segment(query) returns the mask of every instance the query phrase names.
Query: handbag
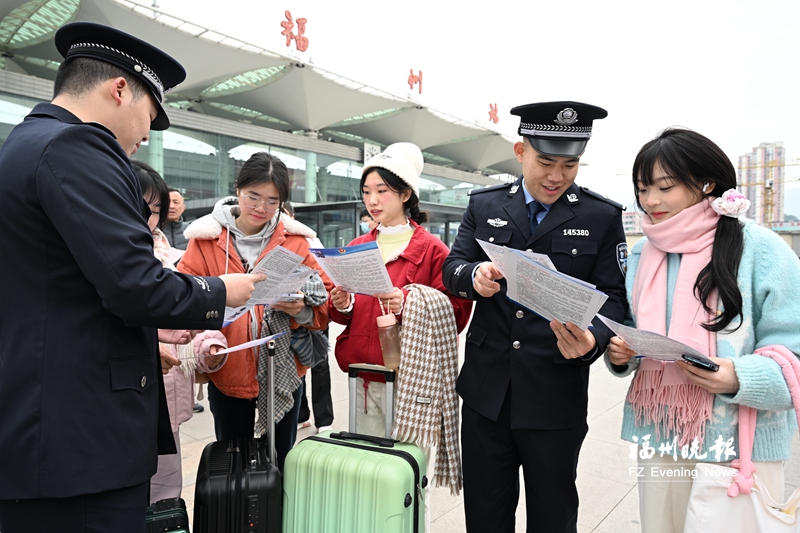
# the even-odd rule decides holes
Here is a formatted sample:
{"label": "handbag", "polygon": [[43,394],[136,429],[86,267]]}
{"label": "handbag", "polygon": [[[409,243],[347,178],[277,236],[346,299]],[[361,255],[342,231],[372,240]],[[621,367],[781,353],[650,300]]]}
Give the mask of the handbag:
{"label": "handbag", "polygon": [[[693,482],[687,509],[684,533],[800,533],[800,489],[796,490],[785,503],[776,503],[764,485],[755,473],[755,467],[751,459],[756,423],[757,410],[744,406],[739,407],[739,458],[731,462],[731,467],[708,463],[698,463],[696,467],[697,474]],[[789,388],[799,422],[800,415],[800,362],[795,355],[783,346],[775,345],[758,349],[755,353],[774,359],[780,366]]]}

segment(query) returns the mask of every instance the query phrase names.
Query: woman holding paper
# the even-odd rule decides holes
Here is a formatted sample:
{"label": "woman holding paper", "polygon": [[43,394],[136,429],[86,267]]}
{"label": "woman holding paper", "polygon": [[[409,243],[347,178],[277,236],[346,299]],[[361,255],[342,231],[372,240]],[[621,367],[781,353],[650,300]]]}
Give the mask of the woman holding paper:
{"label": "woman holding paper", "polygon": [[473,302],[450,295],[441,281],[441,267],[449,251],[446,245],[420,225],[427,221],[427,214],[419,210],[419,181],[423,166],[423,157],[419,148],[411,143],[396,143],[387,147],[385,151],[369,160],[362,171],[361,186],[364,204],[377,225],[366,234],[351,241],[350,246],[376,240],[394,288],[392,292],[370,296],[350,294],[337,287],[331,291],[330,313],[333,320],[347,326],[344,332],[337,338],[335,354],[341,369],[346,372],[349,364],[356,363],[384,364],[378,337],[376,319],[379,315],[391,312],[401,321],[404,302],[408,292],[401,287],[414,283],[430,286],[446,294],[451,299],[459,333],[467,325]]}
{"label": "woman holding paper", "polygon": [[751,203],[735,190],[737,174],[725,153],[708,138],[689,130],[667,129],[641,149],[633,165],[633,179],[645,237],[634,246],[628,259],[626,284],[632,317],[637,327],[669,336],[709,356],[720,367],[716,373],[681,361],[664,363],[650,358],[638,359],[622,338],[612,337],[605,359],[611,371],[622,377],[636,371],[625,403],[622,436],[638,452],[640,509],[643,533],[684,531],[694,465],[697,461],[723,463],[735,458],[739,404],[759,410],[752,456],[759,476],[777,501],[783,501],[783,464],[790,456],[791,440],[795,425],[790,394],[779,366],[773,360],[753,353],[760,347],[780,344],[796,354],[800,353],[800,332],[795,321],[800,311],[800,264],[795,254],[775,233],[741,217]]}
{"label": "woman holding paper", "polygon": [[[336,340],[335,355],[341,369],[346,372],[351,363],[384,364],[376,318],[387,313],[394,314],[398,322],[403,322],[405,303],[411,291],[407,288],[412,283],[415,301],[434,299],[444,293],[452,305],[452,316],[449,309],[425,317],[408,310],[403,332],[404,338],[442,338],[442,349],[430,354],[423,347],[409,360],[401,361],[396,393],[395,412],[395,438],[422,446],[426,454],[428,476],[433,471],[432,442],[438,442],[436,484],[450,485],[451,492],[460,490],[460,451],[458,447],[458,402],[455,393],[455,378],[457,374],[457,335],[468,323],[473,301],[458,298],[449,293],[442,283],[442,265],[449,252],[447,246],[420,225],[427,221],[427,214],[419,211],[419,182],[423,167],[423,157],[419,148],[411,143],[395,143],[368,161],[364,167],[360,184],[365,205],[377,225],[368,233],[353,240],[350,245],[376,241],[394,288],[392,292],[370,296],[347,293],[338,286],[331,291],[330,318],[346,327]],[[363,391],[363,408],[357,409],[357,432],[384,436],[383,383],[371,383],[368,373],[358,390]],[[441,386],[431,401],[439,408],[426,414],[424,409],[416,410],[416,417],[407,416],[411,411],[406,400],[429,377],[442,375]],[[427,414],[437,419],[432,425],[438,430],[445,426],[439,435],[431,435],[409,421],[413,417],[420,427]],[[427,532],[430,520],[430,498],[425,498]],[[424,294],[428,287],[434,289],[432,297]],[[446,332],[449,326],[452,338]],[[449,325],[439,329],[446,321]]]}
{"label": "woman holding paper", "polygon": [[[286,166],[280,159],[264,152],[253,154],[243,166],[235,182],[237,196],[224,198],[217,203],[212,213],[192,223],[184,233],[190,242],[178,267],[180,271],[196,275],[215,275],[237,272],[248,272],[271,251],[280,246],[304,258],[300,268],[319,269],[315,259],[309,254],[307,237],[316,236],[307,227],[281,214],[281,207],[289,198],[290,183]],[[214,418],[216,439],[251,438],[255,432],[259,436],[266,428],[266,422],[262,417],[256,423],[256,413],[266,406],[266,371],[260,367],[266,348],[262,346],[229,354],[226,363],[209,375],[211,381],[208,388],[209,402]],[[215,354],[219,349],[235,346],[264,336],[302,327],[313,329],[326,329],[328,322],[326,289],[332,287],[327,276],[315,273],[303,287],[304,298],[296,301],[284,301],[273,304],[268,310],[259,305],[218,331],[208,331],[195,337],[195,350],[199,357]],[[298,362],[290,347],[291,335],[285,335],[277,340],[275,365],[276,447],[279,469],[296,438],[301,378],[307,369]]]}

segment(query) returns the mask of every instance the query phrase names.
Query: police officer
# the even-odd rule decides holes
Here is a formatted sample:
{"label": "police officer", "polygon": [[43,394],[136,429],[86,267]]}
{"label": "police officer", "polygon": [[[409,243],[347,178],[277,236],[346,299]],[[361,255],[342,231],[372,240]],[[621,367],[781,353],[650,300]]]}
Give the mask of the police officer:
{"label": "police officer", "polygon": [[58,29],[54,44],[65,59],[57,72],[52,103],[37,105],[0,147],[0,275],[3,285],[0,316],[0,530],[6,533],[29,531],[81,532],[86,531],[143,532],[149,480],[156,470],[157,451],[175,453],[165,399],[155,328],[173,328],[174,333],[164,332],[164,342],[190,341],[192,329],[221,328],[225,306],[242,306],[260,277],[243,274],[217,278],[192,277],[166,270],[154,255],[152,237],[146,221],[150,214],[129,159],[148,138],[150,129],[163,130],[170,124],[162,106],[165,91],[183,81],[186,72],[172,57],[133,36],[97,24],[75,23]]}
{"label": "police officer", "polygon": [[605,118],[608,112],[593,105],[564,101],[517,106],[510,112],[521,117],[519,132],[522,137],[513,150],[523,169],[522,176],[513,183],[473,191],[454,244],[443,268],[443,283],[454,294],[477,301],[467,340],[464,363],[457,383],[457,391],[463,399],[462,434],[465,515],[468,532],[513,532],[519,493],[519,466],[525,474],[528,531],[576,532],[578,501],[575,481],[579,450],[588,429],[586,422],[589,367],[604,351],[612,333],[596,318],[587,332],[570,323],[549,322],[506,297],[506,280],[481,249],[476,239],[507,247],[547,254],[559,272],[590,282],[609,296],[600,313],[619,321],[625,314],[624,262],[627,252],[619,205],[574,183],[580,159],[590,138],[593,120]]}

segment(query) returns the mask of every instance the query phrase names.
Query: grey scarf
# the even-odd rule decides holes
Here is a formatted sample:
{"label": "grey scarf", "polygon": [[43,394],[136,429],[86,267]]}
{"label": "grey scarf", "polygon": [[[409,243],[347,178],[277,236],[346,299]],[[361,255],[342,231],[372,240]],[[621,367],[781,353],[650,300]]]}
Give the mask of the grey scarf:
{"label": "grey scarf", "polygon": [[[302,382],[297,373],[294,354],[291,349],[292,335],[283,335],[275,340],[275,359],[274,363],[275,373],[275,423],[278,423],[294,404],[293,394]],[[267,430],[268,397],[270,393],[268,385],[267,344],[260,346],[257,379],[259,386],[257,402],[258,417],[256,421],[255,434],[261,437]],[[289,331],[291,317],[282,311],[265,308],[261,331],[262,338],[267,336]],[[306,282],[302,288],[305,304],[315,308],[327,302],[327,292],[320,276],[315,272]],[[312,270],[304,265],[299,265],[298,270]]]}

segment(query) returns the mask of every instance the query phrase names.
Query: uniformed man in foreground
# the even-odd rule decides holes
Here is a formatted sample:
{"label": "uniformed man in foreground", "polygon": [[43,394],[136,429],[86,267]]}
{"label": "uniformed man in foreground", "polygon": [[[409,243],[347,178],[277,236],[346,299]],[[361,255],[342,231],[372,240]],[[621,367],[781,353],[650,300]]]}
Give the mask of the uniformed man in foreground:
{"label": "uniformed man in foreground", "polygon": [[156,472],[157,452],[176,453],[165,402],[156,328],[172,328],[161,337],[166,342],[190,342],[192,330],[221,328],[225,306],[240,306],[248,299],[259,276],[241,274],[214,278],[191,277],[164,269],[154,255],[152,236],[146,221],[150,213],[129,159],[153,130],[165,130],[170,124],[162,106],[164,92],[184,80],[185,71],[174,59],[135,37],[98,24],[76,23],[59,28],[54,43],[65,59],[57,72],[52,103],[37,105],[0,147],[0,278],[3,284],[0,317],[0,528],[3,533],[54,531],[69,533],[89,531],[144,532],[149,479]]}
{"label": "uniformed man in foreground", "polygon": [[443,283],[454,294],[477,301],[466,344],[464,361],[456,388],[463,400],[462,437],[465,512],[467,532],[513,533],[519,494],[519,469],[521,465],[525,476],[528,531],[576,532],[578,498],[575,482],[578,454],[588,429],[586,421],[589,366],[604,352],[611,333],[597,318],[586,332],[571,323],[549,322],[506,297],[506,280],[481,249],[476,239],[507,247],[547,254],[559,272],[587,281],[609,296],[599,313],[621,322],[625,314],[624,261],[627,251],[621,218],[622,206],[575,184],[580,159],[590,138],[593,121],[607,116],[607,111],[591,105],[568,101],[531,104],[512,108],[511,113],[521,117],[519,132],[522,137],[513,150],[522,167],[522,176],[513,183],[473,191],[452,249],[443,266]]}

